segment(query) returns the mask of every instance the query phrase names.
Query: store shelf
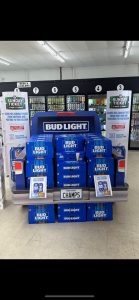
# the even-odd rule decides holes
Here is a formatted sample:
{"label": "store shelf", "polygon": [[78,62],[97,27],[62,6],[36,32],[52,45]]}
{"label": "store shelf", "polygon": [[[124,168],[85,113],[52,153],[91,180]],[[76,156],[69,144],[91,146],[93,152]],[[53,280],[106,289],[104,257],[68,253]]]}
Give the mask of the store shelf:
{"label": "store shelf", "polygon": [[85,203],[114,202],[118,202],[127,201],[128,199],[128,188],[130,187],[126,183],[124,187],[117,187],[113,188],[113,196],[111,197],[100,198],[96,197],[94,188],[90,189],[82,189],[83,195],[82,194],[82,199],[70,200],[61,200],[60,197],[60,189],[48,190],[47,194],[47,198],[43,199],[29,199],[29,193],[27,190],[21,191],[20,192],[12,188],[12,202],[17,205],[26,205],[43,204],[50,204],[69,203]]}

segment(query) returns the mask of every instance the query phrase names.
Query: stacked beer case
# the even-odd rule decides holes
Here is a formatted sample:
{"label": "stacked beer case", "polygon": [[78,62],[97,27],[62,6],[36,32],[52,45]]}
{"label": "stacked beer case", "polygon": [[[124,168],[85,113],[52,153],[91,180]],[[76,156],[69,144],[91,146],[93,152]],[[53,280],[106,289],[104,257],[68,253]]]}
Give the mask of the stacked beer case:
{"label": "stacked beer case", "polygon": [[[55,135],[56,152],[56,156],[57,178],[57,187],[64,188],[72,187],[73,188],[80,188],[86,187],[86,172],[85,149],[85,137],[81,134],[67,134],[62,135]],[[86,204],[82,203],[75,203],[71,204],[58,204],[58,222],[81,222],[86,221]]]}
{"label": "stacked beer case", "polygon": [[[86,153],[87,161],[88,169],[87,167],[88,181],[88,185],[90,188],[94,187],[94,175],[110,175],[111,185],[114,186],[114,160],[112,156],[112,144],[111,140],[108,139],[100,135],[100,136],[93,135],[89,134],[86,138]],[[92,204],[87,204],[87,221],[104,220],[112,220],[112,203],[90,203]]]}
{"label": "stacked beer case", "polygon": [[[53,135],[37,135],[31,137],[29,142],[26,145],[26,153],[27,157],[26,166],[26,174],[27,188],[31,187],[30,186],[30,177],[45,176],[47,177],[47,185],[48,189],[54,187],[54,164],[53,160],[54,156]],[[55,221],[54,208],[54,204],[50,204],[46,205],[30,205],[29,208],[28,220],[30,224],[43,223],[52,223]]]}

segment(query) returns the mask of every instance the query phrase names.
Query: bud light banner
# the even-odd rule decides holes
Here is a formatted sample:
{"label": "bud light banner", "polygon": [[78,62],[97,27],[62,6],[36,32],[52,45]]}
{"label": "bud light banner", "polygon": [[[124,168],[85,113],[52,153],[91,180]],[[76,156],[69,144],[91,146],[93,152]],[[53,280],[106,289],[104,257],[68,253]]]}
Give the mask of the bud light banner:
{"label": "bud light banner", "polygon": [[127,162],[128,146],[129,130],[130,118],[131,100],[131,96],[132,92],[130,91],[124,90],[122,91],[108,91],[107,94],[107,103],[106,124],[106,131],[107,137],[111,139],[112,141],[112,145],[115,146],[124,146],[126,151],[126,172],[127,170]]}
{"label": "bud light banner", "polygon": [[48,133],[49,132],[69,132],[70,130],[70,134],[72,131],[77,132],[88,132],[89,130],[89,122],[87,121],[62,121],[60,122],[44,122],[43,125],[43,131]]}

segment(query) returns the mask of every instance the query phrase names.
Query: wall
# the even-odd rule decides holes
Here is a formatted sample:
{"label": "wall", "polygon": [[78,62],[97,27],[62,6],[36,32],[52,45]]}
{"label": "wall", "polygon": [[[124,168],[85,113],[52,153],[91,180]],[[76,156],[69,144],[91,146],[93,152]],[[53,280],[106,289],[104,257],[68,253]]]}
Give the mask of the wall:
{"label": "wall", "polygon": [[[96,78],[117,77],[139,76],[139,65],[137,64],[133,64],[131,65],[116,65],[91,67],[69,68],[62,68],[62,79],[75,79],[92,78]],[[49,69],[31,70],[25,71],[27,70],[15,71],[1,71],[0,74],[0,82],[24,81],[46,80],[59,80],[60,78],[60,72],[59,68],[55,69]]]}

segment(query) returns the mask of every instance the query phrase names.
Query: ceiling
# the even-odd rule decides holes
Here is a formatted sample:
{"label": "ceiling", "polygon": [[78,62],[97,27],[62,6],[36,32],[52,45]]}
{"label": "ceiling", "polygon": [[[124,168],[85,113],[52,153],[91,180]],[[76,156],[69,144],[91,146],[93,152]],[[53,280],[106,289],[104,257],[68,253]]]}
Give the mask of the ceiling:
{"label": "ceiling", "polygon": [[49,41],[49,44],[65,58],[65,63],[61,63],[48,53],[45,48],[40,45],[37,41],[0,41],[0,58],[7,60],[11,62],[10,66],[0,64],[0,71],[21,70],[39,69],[46,68],[69,67],[82,67],[111,65],[130,64],[134,64],[139,63],[139,41],[133,41],[131,49],[129,55],[126,60],[123,56],[123,47],[126,41]]}

